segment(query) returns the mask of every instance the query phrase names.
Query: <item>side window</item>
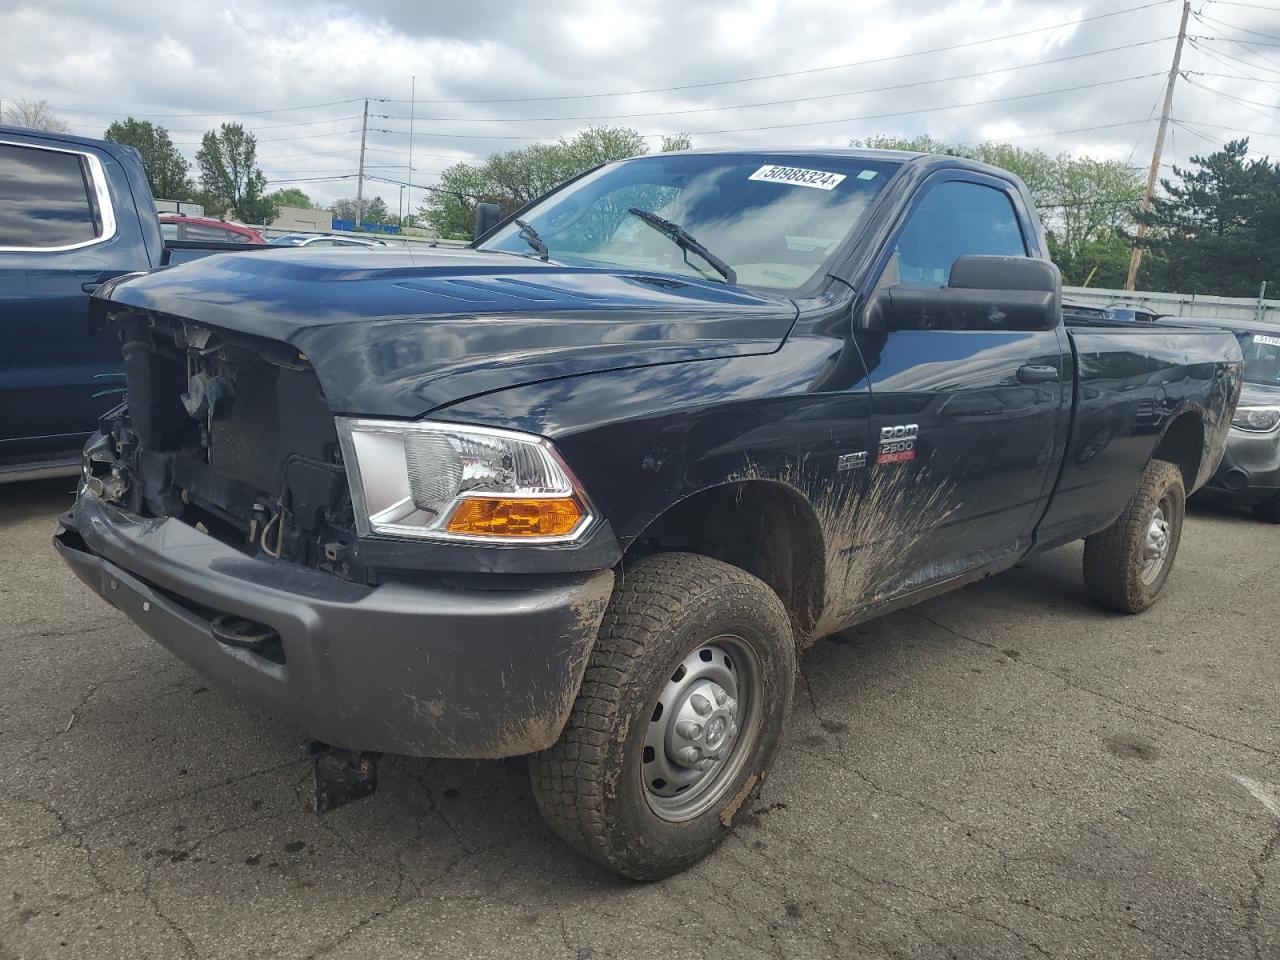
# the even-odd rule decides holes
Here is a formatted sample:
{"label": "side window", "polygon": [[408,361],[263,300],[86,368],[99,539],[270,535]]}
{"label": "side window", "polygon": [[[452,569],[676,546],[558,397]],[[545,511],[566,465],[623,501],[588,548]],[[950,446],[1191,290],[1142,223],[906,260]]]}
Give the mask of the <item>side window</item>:
{"label": "side window", "polygon": [[103,232],[86,168],[87,162],[82,154],[0,143],[0,246],[30,249],[53,249],[89,243],[98,238]]}
{"label": "side window", "polygon": [[1008,195],[999,189],[965,181],[946,181],[931,188],[909,218],[899,237],[894,256],[883,280],[914,286],[947,286],[954,261],[960,257],[978,255],[1007,256],[1026,256],[1028,252],[1014,207]]}
{"label": "side window", "polygon": [[240,236],[230,231],[224,230],[219,227],[201,224],[184,224],[185,237],[187,240],[200,241],[234,242],[240,240]]}
{"label": "side window", "polygon": [[161,228],[162,238],[168,240],[177,240],[179,235],[179,227],[176,223],[161,221]]}

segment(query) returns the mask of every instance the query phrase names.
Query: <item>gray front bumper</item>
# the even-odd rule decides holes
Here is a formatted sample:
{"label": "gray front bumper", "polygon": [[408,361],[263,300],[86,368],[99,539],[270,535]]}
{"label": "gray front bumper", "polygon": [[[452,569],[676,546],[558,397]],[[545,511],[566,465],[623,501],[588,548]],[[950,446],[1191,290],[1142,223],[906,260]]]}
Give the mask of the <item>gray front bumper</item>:
{"label": "gray front bumper", "polygon": [[[214,684],[300,726],[309,737],[340,747],[424,756],[471,758],[513,756],[545,749],[557,739],[576,696],[613,583],[612,571],[543,580],[495,581],[491,590],[442,582],[358,585],[291,563],[253,558],[175,519],[141,519],[83,493],[54,539],[54,546],[81,580]],[[280,634],[283,663],[216,639],[210,622],[220,612],[267,624]]]}
{"label": "gray front bumper", "polygon": [[1232,427],[1229,432],[1226,451],[1219,468],[1206,486],[1206,490],[1248,503],[1260,502],[1280,493],[1280,430],[1263,433],[1247,431]]}

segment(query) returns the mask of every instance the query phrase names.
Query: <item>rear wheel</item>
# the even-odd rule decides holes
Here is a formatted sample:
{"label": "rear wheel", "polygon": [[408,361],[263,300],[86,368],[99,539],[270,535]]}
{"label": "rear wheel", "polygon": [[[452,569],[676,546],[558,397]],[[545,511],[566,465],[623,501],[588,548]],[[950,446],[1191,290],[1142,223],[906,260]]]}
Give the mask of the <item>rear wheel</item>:
{"label": "rear wheel", "polygon": [[1280,524],[1280,494],[1277,494],[1264,501],[1254,506],[1253,511],[1258,518],[1273,524]]}
{"label": "rear wheel", "polygon": [[1181,471],[1172,463],[1154,459],[1148,466],[1128,506],[1110,527],[1085,539],[1084,576],[1089,595],[1099,605],[1123,612],[1139,613],[1153,605],[1171,570],[1180,540],[1185,514],[1185,491]]}
{"label": "rear wheel", "polygon": [[778,752],[796,678],[795,645],[788,617],[777,596],[763,582],[736,567],[702,556],[672,553],[647,558],[626,570],[610,603],[578,697],[559,742],[530,761],[534,799],[553,830],[581,852],[629,878],[654,880],[687,868],[714,850],[727,834],[736,815],[767,775]]}

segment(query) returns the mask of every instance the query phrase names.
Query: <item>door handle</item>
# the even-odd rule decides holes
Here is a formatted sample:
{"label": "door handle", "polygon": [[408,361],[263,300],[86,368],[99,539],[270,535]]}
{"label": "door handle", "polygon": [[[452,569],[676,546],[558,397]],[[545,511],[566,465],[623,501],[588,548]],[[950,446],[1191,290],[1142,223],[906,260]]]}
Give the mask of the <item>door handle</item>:
{"label": "door handle", "polygon": [[1017,379],[1024,384],[1038,384],[1058,381],[1060,376],[1058,368],[1050,365],[1033,365],[1021,366],[1017,372]]}

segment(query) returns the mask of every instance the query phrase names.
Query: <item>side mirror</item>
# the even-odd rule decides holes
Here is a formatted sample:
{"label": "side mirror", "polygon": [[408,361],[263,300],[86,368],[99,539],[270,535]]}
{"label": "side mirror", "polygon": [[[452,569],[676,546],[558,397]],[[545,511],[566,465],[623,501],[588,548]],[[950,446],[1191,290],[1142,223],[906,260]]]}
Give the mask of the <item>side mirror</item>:
{"label": "side mirror", "polygon": [[948,287],[939,288],[893,285],[878,291],[868,304],[863,317],[863,328],[897,330],[1048,330],[1058,325],[1061,319],[1061,278],[1057,267],[1049,261],[1020,257],[960,257],[953,263]]}
{"label": "side mirror", "polygon": [[500,204],[487,202],[476,203],[473,238],[478,240],[496,227],[501,218]]}

